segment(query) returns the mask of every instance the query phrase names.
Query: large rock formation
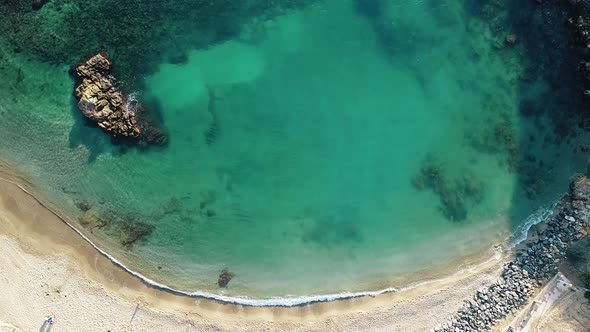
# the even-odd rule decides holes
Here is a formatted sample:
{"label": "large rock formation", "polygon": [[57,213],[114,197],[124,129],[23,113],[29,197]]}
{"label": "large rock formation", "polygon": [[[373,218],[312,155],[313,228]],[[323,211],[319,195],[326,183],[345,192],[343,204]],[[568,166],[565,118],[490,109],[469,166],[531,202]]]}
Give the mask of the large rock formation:
{"label": "large rock formation", "polygon": [[127,95],[121,91],[114,76],[109,73],[112,64],[106,53],[99,53],[86,60],[79,63],[74,69],[78,82],[75,91],[75,95],[78,100],[78,106],[83,115],[95,123],[116,138],[126,137],[144,143],[162,145],[166,143],[167,137],[161,130],[153,126],[147,117],[142,105],[133,94]]}

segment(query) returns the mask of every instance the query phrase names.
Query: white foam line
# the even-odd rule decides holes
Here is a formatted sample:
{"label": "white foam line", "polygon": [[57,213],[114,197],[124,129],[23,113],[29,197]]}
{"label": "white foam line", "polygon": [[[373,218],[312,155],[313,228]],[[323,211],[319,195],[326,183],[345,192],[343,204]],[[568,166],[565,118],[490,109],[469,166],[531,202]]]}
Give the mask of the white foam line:
{"label": "white foam line", "polygon": [[540,211],[529,216],[523,224],[512,234],[508,243],[505,250],[508,251],[514,249],[518,245],[527,239],[528,232],[532,226],[539,224],[545,221],[552,216],[556,208],[562,200],[567,194],[564,194],[558,199],[548,208]]}
{"label": "white foam line", "polygon": [[[86,241],[96,250],[116,265],[132,275],[136,277],[149,286],[176,294],[197,298],[203,298],[231,304],[259,307],[267,307],[271,306],[286,307],[300,306],[315,303],[349,299],[363,297],[375,297],[386,293],[403,292],[422,286],[441,281],[449,280],[456,276],[464,273],[473,271],[493,260],[497,260],[501,257],[496,254],[489,259],[476,265],[467,267],[456,272],[449,276],[438,279],[432,279],[409,285],[400,289],[392,287],[374,291],[356,292],[345,292],[334,294],[305,296],[303,297],[280,297],[265,299],[256,299],[245,297],[233,297],[209,293],[201,291],[189,292],[176,289],[164,284],[155,281],[128,267],[117,259],[102,249],[91,240],[73,225],[18,183],[0,177],[0,180],[13,184],[37,201],[38,203],[51,212]],[[531,217],[527,218],[526,227],[527,232],[531,226],[545,220]],[[550,216],[557,205],[559,201],[552,205],[552,207],[544,212],[541,216]],[[526,231],[525,236],[520,242],[526,238]]]}
{"label": "white foam line", "polygon": [[233,297],[208,293],[200,291],[190,292],[178,290],[164,284],[155,281],[130,268],[101,248],[74,226],[59,214],[18,183],[1,177],[0,179],[14,185],[33,198],[40,204],[51,212],[86,241],[96,250],[116,265],[132,275],[138,278],[150,286],[173,293],[186,296],[210,299],[222,302],[250,306],[282,306],[286,307],[295,306],[319,302],[323,302],[369,296],[372,297],[386,293],[397,292],[397,288],[388,288],[376,291],[356,292],[357,293],[346,292],[335,294],[307,296],[303,297],[281,298],[259,299],[254,299],[246,297]]}

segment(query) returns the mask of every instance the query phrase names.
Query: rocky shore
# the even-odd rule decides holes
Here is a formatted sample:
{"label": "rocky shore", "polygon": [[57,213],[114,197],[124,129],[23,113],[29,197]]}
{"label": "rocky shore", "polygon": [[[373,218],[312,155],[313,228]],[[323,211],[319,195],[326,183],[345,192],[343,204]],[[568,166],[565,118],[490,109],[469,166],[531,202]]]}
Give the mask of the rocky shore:
{"label": "rocky shore", "polygon": [[105,52],[95,55],[75,66],[74,71],[77,81],[74,93],[78,101],[78,107],[84,116],[95,123],[115,138],[128,138],[146,144],[164,145],[167,141],[167,136],[163,131],[153,125],[146,115],[142,104],[132,95],[125,94],[118,86],[118,81],[110,72],[112,63]]}
{"label": "rocky shore", "polygon": [[557,211],[536,234],[529,234],[529,239],[515,249],[515,257],[509,262],[504,265],[501,278],[486,288],[480,290],[447,322],[435,328],[435,332],[486,331],[490,329],[500,320],[522,307],[538,288],[542,286],[557,273],[559,264],[565,257],[566,251],[574,242],[587,236],[590,229],[590,179],[586,176],[577,176],[571,182],[569,196],[563,198]]}

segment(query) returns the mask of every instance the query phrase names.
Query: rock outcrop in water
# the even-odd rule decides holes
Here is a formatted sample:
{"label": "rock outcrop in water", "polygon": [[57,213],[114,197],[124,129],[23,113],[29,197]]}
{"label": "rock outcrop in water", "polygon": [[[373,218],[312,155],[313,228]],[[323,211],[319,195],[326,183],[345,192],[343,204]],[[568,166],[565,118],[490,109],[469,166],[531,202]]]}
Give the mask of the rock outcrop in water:
{"label": "rock outcrop in water", "polygon": [[159,129],[153,126],[147,118],[143,107],[132,94],[126,95],[118,86],[118,82],[114,76],[110,74],[111,62],[106,53],[99,53],[86,60],[79,63],[74,69],[78,82],[74,92],[78,102],[78,107],[83,115],[116,138],[129,138],[142,143],[164,145],[167,141],[166,135]]}
{"label": "rock outcrop in water", "polygon": [[228,284],[235,275],[227,270],[228,269],[223,269],[219,276],[218,281],[218,285],[223,288],[227,286]]}
{"label": "rock outcrop in water", "polygon": [[567,250],[572,244],[581,239],[587,237],[590,230],[590,200],[590,179],[585,176],[578,176],[572,180],[570,188],[570,196],[565,198],[560,202],[559,209],[546,223],[544,229],[538,232],[536,236],[530,238],[516,250],[516,257],[504,265],[501,278],[491,285],[478,291],[471,299],[466,301],[464,307],[447,323],[433,330],[438,332],[473,331],[488,331],[497,322],[526,304],[528,299],[535,294],[536,289],[542,286],[558,272],[558,264],[565,259]]}

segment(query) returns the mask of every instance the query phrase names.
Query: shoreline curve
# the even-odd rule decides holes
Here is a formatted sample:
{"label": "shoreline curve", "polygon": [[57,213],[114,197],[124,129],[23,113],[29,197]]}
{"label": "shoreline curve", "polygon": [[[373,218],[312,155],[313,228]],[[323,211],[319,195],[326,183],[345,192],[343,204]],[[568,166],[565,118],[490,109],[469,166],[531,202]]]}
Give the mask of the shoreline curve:
{"label": "shoreline curve", "polygon": [[510,234],[504,246],[495,252],[493,256],[461,269],[443,277],[425,280],[402,287],[391,287],[377,290],[356,292],[347,292],[319,295],[315,295],[292,297],[277,297],[262,299],[246,297],[228,296],[198,291],[194,292],[179,290],[154,280],[134,270],[126,265],[95,243],[74,225],[69,222],[56,211],[50,207],[24,186],[17,182],[0,176],[0,181],[12,184],[34,200],[61,221],[100,254],[120,269],[139,280],[146,286],[178,296],[211,300],[224,304],[229,304],[253,307],[293,307],[366,297],[373,297],[390,293],[401,293],[418,287],[452,279],[457,276],[476,269],[489,263],[494,260],[500,261],[501,256],[509,253],[519,244],[526,240],[528,231],[531,227],[548,219],[553,213],[561,198],[555,201],[549,208],[541,209],[540,213],[533,214],[514,232]]}

